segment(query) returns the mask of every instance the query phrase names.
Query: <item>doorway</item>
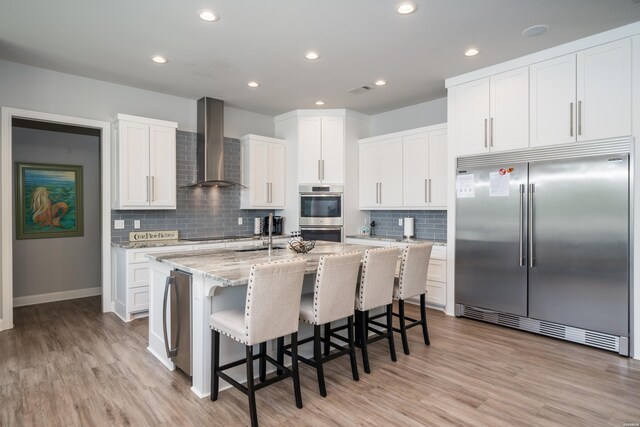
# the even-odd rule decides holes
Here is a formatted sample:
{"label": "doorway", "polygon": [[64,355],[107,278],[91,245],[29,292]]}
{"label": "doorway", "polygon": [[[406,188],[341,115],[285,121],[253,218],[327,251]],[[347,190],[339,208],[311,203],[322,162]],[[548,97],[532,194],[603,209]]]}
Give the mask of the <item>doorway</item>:
{"label": "doorway", "polygon": [[[2,291],[1,295],[0,330],[13,328],[13,304],[23,305],[102,294],[102,312],[113,311],[110,259],[110,125],[105,122],[2,107],[0,163],[0,196],[3,201],[0,211],[1,224],[0,233],[0,280]],[[15,163],[27,161],[35,163],[79,164],[82,156],[97,157],[97,163],[86,163],[98,168],[90,172],[85,169],[83,176],[93,183],[93,188],[87,188],[82,194],[91,200],[92,208],[85,203],[85,212],[95,217],[90,219],[85,216],[85,223],[88,227],[83,237],[23,240],[15,241],[16,200],[14,196],[16,189]],[[72,277],[64,277],[64,268],[55,265],[62,260],[84,264],[85,271],[76,270],[81,283],[64,284],[65,280],[73,283]],[[74,260],[74,252],[83,251],[81,241],[84,237],[89,237],[97,250],[89,260]],[[18,147],[14,143],[14,137],[18,143],[30,138],[32,147]],[[62,152],[53,155],[46,143],[62,147]],[[22,289],[14,295],[14,284],[28,283],[26,290]],[[97,144],[92,154],[90,148],[82,147],[82,142]],[[30,261],[23,259],[25,253],[37,259]],[[62,252],[65,256],[53,255],[52,251]],[[31,283],[46,281],[52,282],[47,289],[46,283]],[[32,271],[17,271],[26,268],[27,264]],[[89,191],[97,192],[98,194],[88,195]],[[41,151],[34,156],[32,150]]]}

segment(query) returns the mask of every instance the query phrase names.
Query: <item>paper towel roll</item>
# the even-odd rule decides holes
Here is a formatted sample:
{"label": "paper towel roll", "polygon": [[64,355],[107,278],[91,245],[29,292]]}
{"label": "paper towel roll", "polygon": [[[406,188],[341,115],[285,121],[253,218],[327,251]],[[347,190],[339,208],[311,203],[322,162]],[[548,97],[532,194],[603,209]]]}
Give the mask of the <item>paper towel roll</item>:
{"label": "paper towel roll", "polygon": [[414,218],[406,217],[408,218],[404,218],[404,237],[414,237]]}

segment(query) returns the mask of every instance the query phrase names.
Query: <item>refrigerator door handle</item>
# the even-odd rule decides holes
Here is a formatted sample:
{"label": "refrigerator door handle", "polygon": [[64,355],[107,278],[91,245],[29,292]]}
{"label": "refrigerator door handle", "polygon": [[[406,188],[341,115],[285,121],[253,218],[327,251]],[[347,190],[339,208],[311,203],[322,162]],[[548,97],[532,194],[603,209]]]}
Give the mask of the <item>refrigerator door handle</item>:
{"label": "refrigerator door handle", "polygon": [[163,332],[165,348],[167,355],[167,357],[171,358],[176,356],[178,348],[177,349],[177,344],[179,340],[180,322],[180,318],[178,314],[177,318],[177,326],[176,343],[176,347],[172,349],[169,344],[168,336],[167,323],[167,311],[168,295],[170,286],[172,285],[176,286],[176,306],[178,306],[178,300],[177,285],[175,277],[167,277],[166,279],[165,286],[163,302]]}
{"label": "refrigerator door handle", "polygon": [[524,231],[524,206],[525,188],[525,184],[520,184],[520,196],[519,219],[519,264],[521,268],[526,266],[524,255],[524,239],[523,235]]}
{"label": "refrigerator door handle", "polygon": [[529,261],[529,267],[532,268],[534,267],[534,260],[533,227],[533,216],[534,204],[533,204],[535,188],[535,184],[531,183],[529,186],[529,202],[528,223],[528,227],[529,249],[528,253]]}

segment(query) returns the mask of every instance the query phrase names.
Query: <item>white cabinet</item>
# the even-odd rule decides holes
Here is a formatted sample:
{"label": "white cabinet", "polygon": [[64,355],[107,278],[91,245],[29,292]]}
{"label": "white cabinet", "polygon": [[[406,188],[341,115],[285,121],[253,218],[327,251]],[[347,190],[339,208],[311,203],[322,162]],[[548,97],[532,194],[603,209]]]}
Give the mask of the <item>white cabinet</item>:
{"label": "white cabinet", "polygon": [[242,183],[246,188],[242,189],[240,209],[256,209],[265,208],[269,209],[284,208],[285,204],[285,182],[286,142],[283,140],[255,135],[246,135],[241,138],[241,169]]}
{"label": "white cabinet", "polygon": [[447,160],[447,126],[439,125],[419,133],[403,136],[403,207],[408,208],[437,208],[446,209],[447,204],[446,183],[447,172],[446,168]]}
{"label": "white cabinet", "polygon": [[631,135],[631,41],[627,39],[601,45],[596,47],[531,65],[530,69],[531,147],[585,141]]}
{"label": "white cabinet", "polygon": [[345,124],[344,117],[336,116],[310,116],[299,118],[298,161],[298,182],[302,184],[325,183],[335,183],[340,184],[344,183],[344,155]]}
{"label": "white cabinet", "polygon": [[112,209],[176,209],[176,133],[177,123],[119,114],[112,126],[113,141],[112,146],[113,153],[112,164]]}
{"label": "white cabinet", "polygon": [[[145,255],[149,253],[177,252],[193,250],[194,246],[190,245],[180,245],[151,248],[129,249],[118,247],[112,247],[112,269],[114,285],[114,291],[115,313],[122,319],[127,322],[137,318],[148,316],[149,302],[149,262]],[[224,247],[224,244],[219,244],[219,247]]]}
{"label": "white cabinet", "polygon": [[371,142],[360,142],[360,158],[359,162],[360,168],[360,209],[376,209],[402,206],[402,138],[397,137]]}
{"label": "white cabinet", "polygon": [[359,161],[360,183],[359,202],[360,209],[446,209],[447,203],[446,185],[447,169],[447,128],[445,123],[361,140]]}
{"label": "white cabinet", "polygon": [[526,67],[456,86],[454,91],[455,101],[455,134],[458,142],[457,147],[457,155],[464,155],[507,150],[511,150],[528,147],[529,143],[528,121],[529,115],[529,103],[528,99],[529,85],[528,68]]}

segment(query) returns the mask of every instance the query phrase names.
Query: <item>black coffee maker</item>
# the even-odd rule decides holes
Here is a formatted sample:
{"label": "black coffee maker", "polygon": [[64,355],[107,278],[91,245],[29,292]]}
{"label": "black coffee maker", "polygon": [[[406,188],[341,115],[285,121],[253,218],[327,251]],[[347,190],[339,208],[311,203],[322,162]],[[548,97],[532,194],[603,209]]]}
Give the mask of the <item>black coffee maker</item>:
{"label": "black coffee maker", "polygon": [[[272,235],[282,235],[283,231],[283,216],[273,216],[273,226]],[[265,216],[263,224],[263,234],[268,236],[269,232],[269,216]]]}

